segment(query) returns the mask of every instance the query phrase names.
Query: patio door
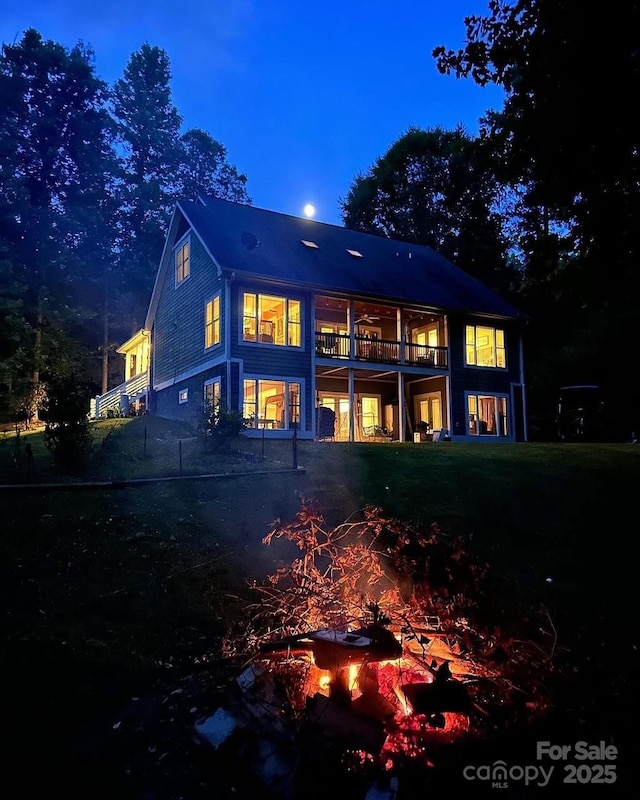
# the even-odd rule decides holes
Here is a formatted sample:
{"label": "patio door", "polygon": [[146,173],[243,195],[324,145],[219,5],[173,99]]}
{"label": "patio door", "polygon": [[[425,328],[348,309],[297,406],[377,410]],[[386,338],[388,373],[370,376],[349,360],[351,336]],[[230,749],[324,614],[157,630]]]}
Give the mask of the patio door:
{"label": "patio door", "polygon": [[[377,395],[356,395],[354,399],[358,410],[354,440],[360,441],[374,435],[381,424],[381,398]],[[335,414],[335,441],[349,441],[349,428],[350,410],[349,397],[347,393],[318,392],[319,405],[330,408]]]}
{"label": "patio door", "polygon": [[442,397],[441,392],[434,392],[416,396],[415,400],[416,424],[420,422],[427,422],[431,432],[447,427],[443,424],[442,405]]}
{"label": "patio door", "polygon": [[349,441],[349,401],[348,394],[323,392],[319,392],[319,405],[330,408],[335,414],[335,441]]}

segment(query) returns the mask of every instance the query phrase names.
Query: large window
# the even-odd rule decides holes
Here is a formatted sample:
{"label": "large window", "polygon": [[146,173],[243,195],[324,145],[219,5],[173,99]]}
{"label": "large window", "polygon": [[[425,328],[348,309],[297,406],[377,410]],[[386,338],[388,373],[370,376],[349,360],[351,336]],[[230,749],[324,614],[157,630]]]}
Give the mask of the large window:
{"label": "large window", "polygon": [[467,399],[468,423],[468,434],[482,436],[509,436],[507,397],[498,395],[468,394]]}
{"label": "large window", "polygon": [[243,408],[243,417],[249,421],[249,427],[269,429],[284,429],[299,427],[301,411],[300,407],[301,391],[301,383],[282,380],[268,380],[244,379]]}
{"label": "large window", "polygon": [[466,325],[466,364],[476,366],[483,367],[506,368],[506,355],[504,331],[493,327]]}
{"label": "large window", "polygon": [[277,345],[301,347],[301,301],[272,295],[249,293],[243,293],[243,341],[259,342]]}
{"label": "large window", "polygon": [[205,348],[209,348],[220,343],[220,296],[218,295],[205,304]]}
{"label": "large window", "polygon": [[175,273],[176,285],[178,285],[190,276],[190,241],[188,238],[179,244],[175,252]]}

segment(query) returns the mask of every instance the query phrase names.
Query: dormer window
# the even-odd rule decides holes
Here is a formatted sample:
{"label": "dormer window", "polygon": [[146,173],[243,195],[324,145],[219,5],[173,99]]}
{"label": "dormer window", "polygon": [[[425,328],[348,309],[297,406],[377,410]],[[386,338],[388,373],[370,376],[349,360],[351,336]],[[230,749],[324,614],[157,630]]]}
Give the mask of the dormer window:
{"label": "dormer window", "polygon": [[190,276],[190,241],[188,237],[177,246],[175,253],[175,279],[176,285],[180,284]]}
{"label": "dormer window", "polygon": [[313,249],[319,249],[319,245],[316,243],[312,241],[308,240],[301,240],[302,243],[307,247]]}
{"label": "dormer window", "polygon": [[359,251],[350,249],[347,249],[347,253],[356,258],[363,258],[363,255]]}

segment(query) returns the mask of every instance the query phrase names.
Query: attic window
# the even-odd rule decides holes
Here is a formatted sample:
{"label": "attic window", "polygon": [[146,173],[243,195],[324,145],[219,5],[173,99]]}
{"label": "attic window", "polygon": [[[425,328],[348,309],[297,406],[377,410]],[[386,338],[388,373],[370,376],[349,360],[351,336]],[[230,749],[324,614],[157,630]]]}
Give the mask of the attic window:
{"label": "attic window", "polygon": [[347,251],[351,256],[359,258],[362,258],[363,256],[359,251],[350,249],[347,249]]}
{"label": "attic window", "polygon": [[319,249],[319,247],[315,242],[307,240],[301,240],[303,244],[307,247],[314,249]]}

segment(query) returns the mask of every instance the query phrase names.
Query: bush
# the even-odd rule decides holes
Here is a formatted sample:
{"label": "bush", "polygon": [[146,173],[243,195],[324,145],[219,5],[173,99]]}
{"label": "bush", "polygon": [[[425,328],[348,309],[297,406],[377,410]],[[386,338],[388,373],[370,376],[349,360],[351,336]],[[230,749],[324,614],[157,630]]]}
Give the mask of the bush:
{"label": "bush", "polygon": [[197,426],[198,434],[201,440],[204,453],[230,453],[233,444],[239,439],[242,432],[247,426],[247,422],[240,413],[229,410],[219,399],[204,405]]}
{"label": "bush", "polygon": [[52,455],[56,466],[69,471],[81,470],[85,465],[93,447],[93,440],[88,414],[89,406],[88,395],[84,387],[76,381],[73,376],[55,379],[47,385],[47,396],[44,404],[42,416],[45,421],[44,441]]}

